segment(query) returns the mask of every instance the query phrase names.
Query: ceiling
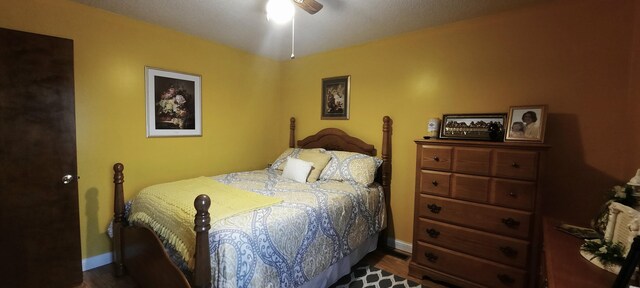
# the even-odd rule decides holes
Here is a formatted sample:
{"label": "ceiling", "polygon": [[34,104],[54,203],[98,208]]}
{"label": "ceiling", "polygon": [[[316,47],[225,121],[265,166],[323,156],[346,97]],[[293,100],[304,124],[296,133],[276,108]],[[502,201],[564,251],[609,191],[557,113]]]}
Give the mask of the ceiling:
{"label": "ceiling", "polygon": [[[295,56],[300,57],[344,47],[356,45],[397,34],[440,25],[517,8],[546,0],[317,0],[325,7],[313,16],[296,6],[295,19]],[[255,54],[278,60],[286,60],[290,58],[292,46],[291,23],[278,24],[267,21],[265,9],[267,0],[141,0],[137,1],[125,0],[72,0],[74,1],[193,35]]]}

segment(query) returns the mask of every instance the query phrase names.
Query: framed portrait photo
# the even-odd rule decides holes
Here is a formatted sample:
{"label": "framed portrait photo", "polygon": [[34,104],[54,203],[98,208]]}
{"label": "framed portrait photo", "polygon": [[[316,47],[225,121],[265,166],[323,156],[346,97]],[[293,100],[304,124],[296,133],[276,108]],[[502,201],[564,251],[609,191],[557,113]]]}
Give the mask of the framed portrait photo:
{"label": "framed portrait photo", "polygon": [[510,107],[507,129],[506,130],[505,141],[518,141],[543,143],[546,121],[547,105],[533,105],[531,106],[518,106]]}
{"label": "framed portrait photo", "polygon": [[146,92],[147,137],[197,136],[202,136],[201,117],[201,77],[197,75],[175,72],[145,66]]}
{"label": "framed portrait photo", "polygon": [[322,120],[349,120],[350,76],[338,76],[340,77],[322,78],[321,117]]}

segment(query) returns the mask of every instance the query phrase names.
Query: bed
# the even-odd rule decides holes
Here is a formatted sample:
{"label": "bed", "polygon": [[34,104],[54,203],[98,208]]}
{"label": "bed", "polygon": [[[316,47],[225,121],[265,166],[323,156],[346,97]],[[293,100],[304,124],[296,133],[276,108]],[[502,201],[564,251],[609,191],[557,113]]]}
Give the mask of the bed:
{"label": "bed", "polygon": [[[141,287],[326,287],[350,271],[350,267],[375,248],[386,226],[386,212],[390,195],[391,173],[391,119],[386,115],[383,119],[382,148],[374,183],[365,185],[350,181],[321,180],[310,183],[299,183],[283,177],[286,172],[273,167],[281,158],[275,161],[273,166],[264,170],[231,173],[198,180],[208,182],[212,181],[282,200],[275,204],[212,222],[210,213],[216,213],[216,205],[209,211],[212,199],[203,193],[194,198],[195,215],[192,222],[191,238],[178,243],[188,243],[191,248],[176,256],[175,250],[185,250],[160,231],[153,231],[154,225],[148,225],[132,215],[143,208],[126,206],[123,195],[124,167],[121,163],[114,164],[114,185],[113,256],[116,277],[128,273]],[[376,157],[377,151],[373,146],[336,128],[328,128],[295,142],[295,118],[290,118],[289,151],[296,151],[320,149],[324,153],[330,153],[333,160],[342,150]],[[322,172],[340,174],[334,166],[330,162]],[[143,206],[141,200],[134,200],[134,205]]]}

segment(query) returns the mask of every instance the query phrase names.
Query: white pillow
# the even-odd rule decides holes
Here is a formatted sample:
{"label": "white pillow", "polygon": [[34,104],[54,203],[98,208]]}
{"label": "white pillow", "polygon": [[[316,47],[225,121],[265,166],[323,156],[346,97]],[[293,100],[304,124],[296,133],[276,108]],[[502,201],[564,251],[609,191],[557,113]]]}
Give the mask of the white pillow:
{"label": "white pillow", "polygon": [[287,157],[287,159],[282,175],[284,177],[298,182],[305,183],[313,166],[313,162],[308,162],[303,160],[290,157]]}

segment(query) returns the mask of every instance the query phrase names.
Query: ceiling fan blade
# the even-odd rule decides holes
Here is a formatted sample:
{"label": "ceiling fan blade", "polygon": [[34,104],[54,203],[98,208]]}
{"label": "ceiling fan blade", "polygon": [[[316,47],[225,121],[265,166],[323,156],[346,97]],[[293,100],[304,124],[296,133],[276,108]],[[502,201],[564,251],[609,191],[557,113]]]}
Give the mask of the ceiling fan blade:
{"label": "ceiling fan blade", "polygon": [[314,0],[293,0],[295,4],[307,12],[311,14],[315,14],[323,8],[323,5],[318,2]]}

